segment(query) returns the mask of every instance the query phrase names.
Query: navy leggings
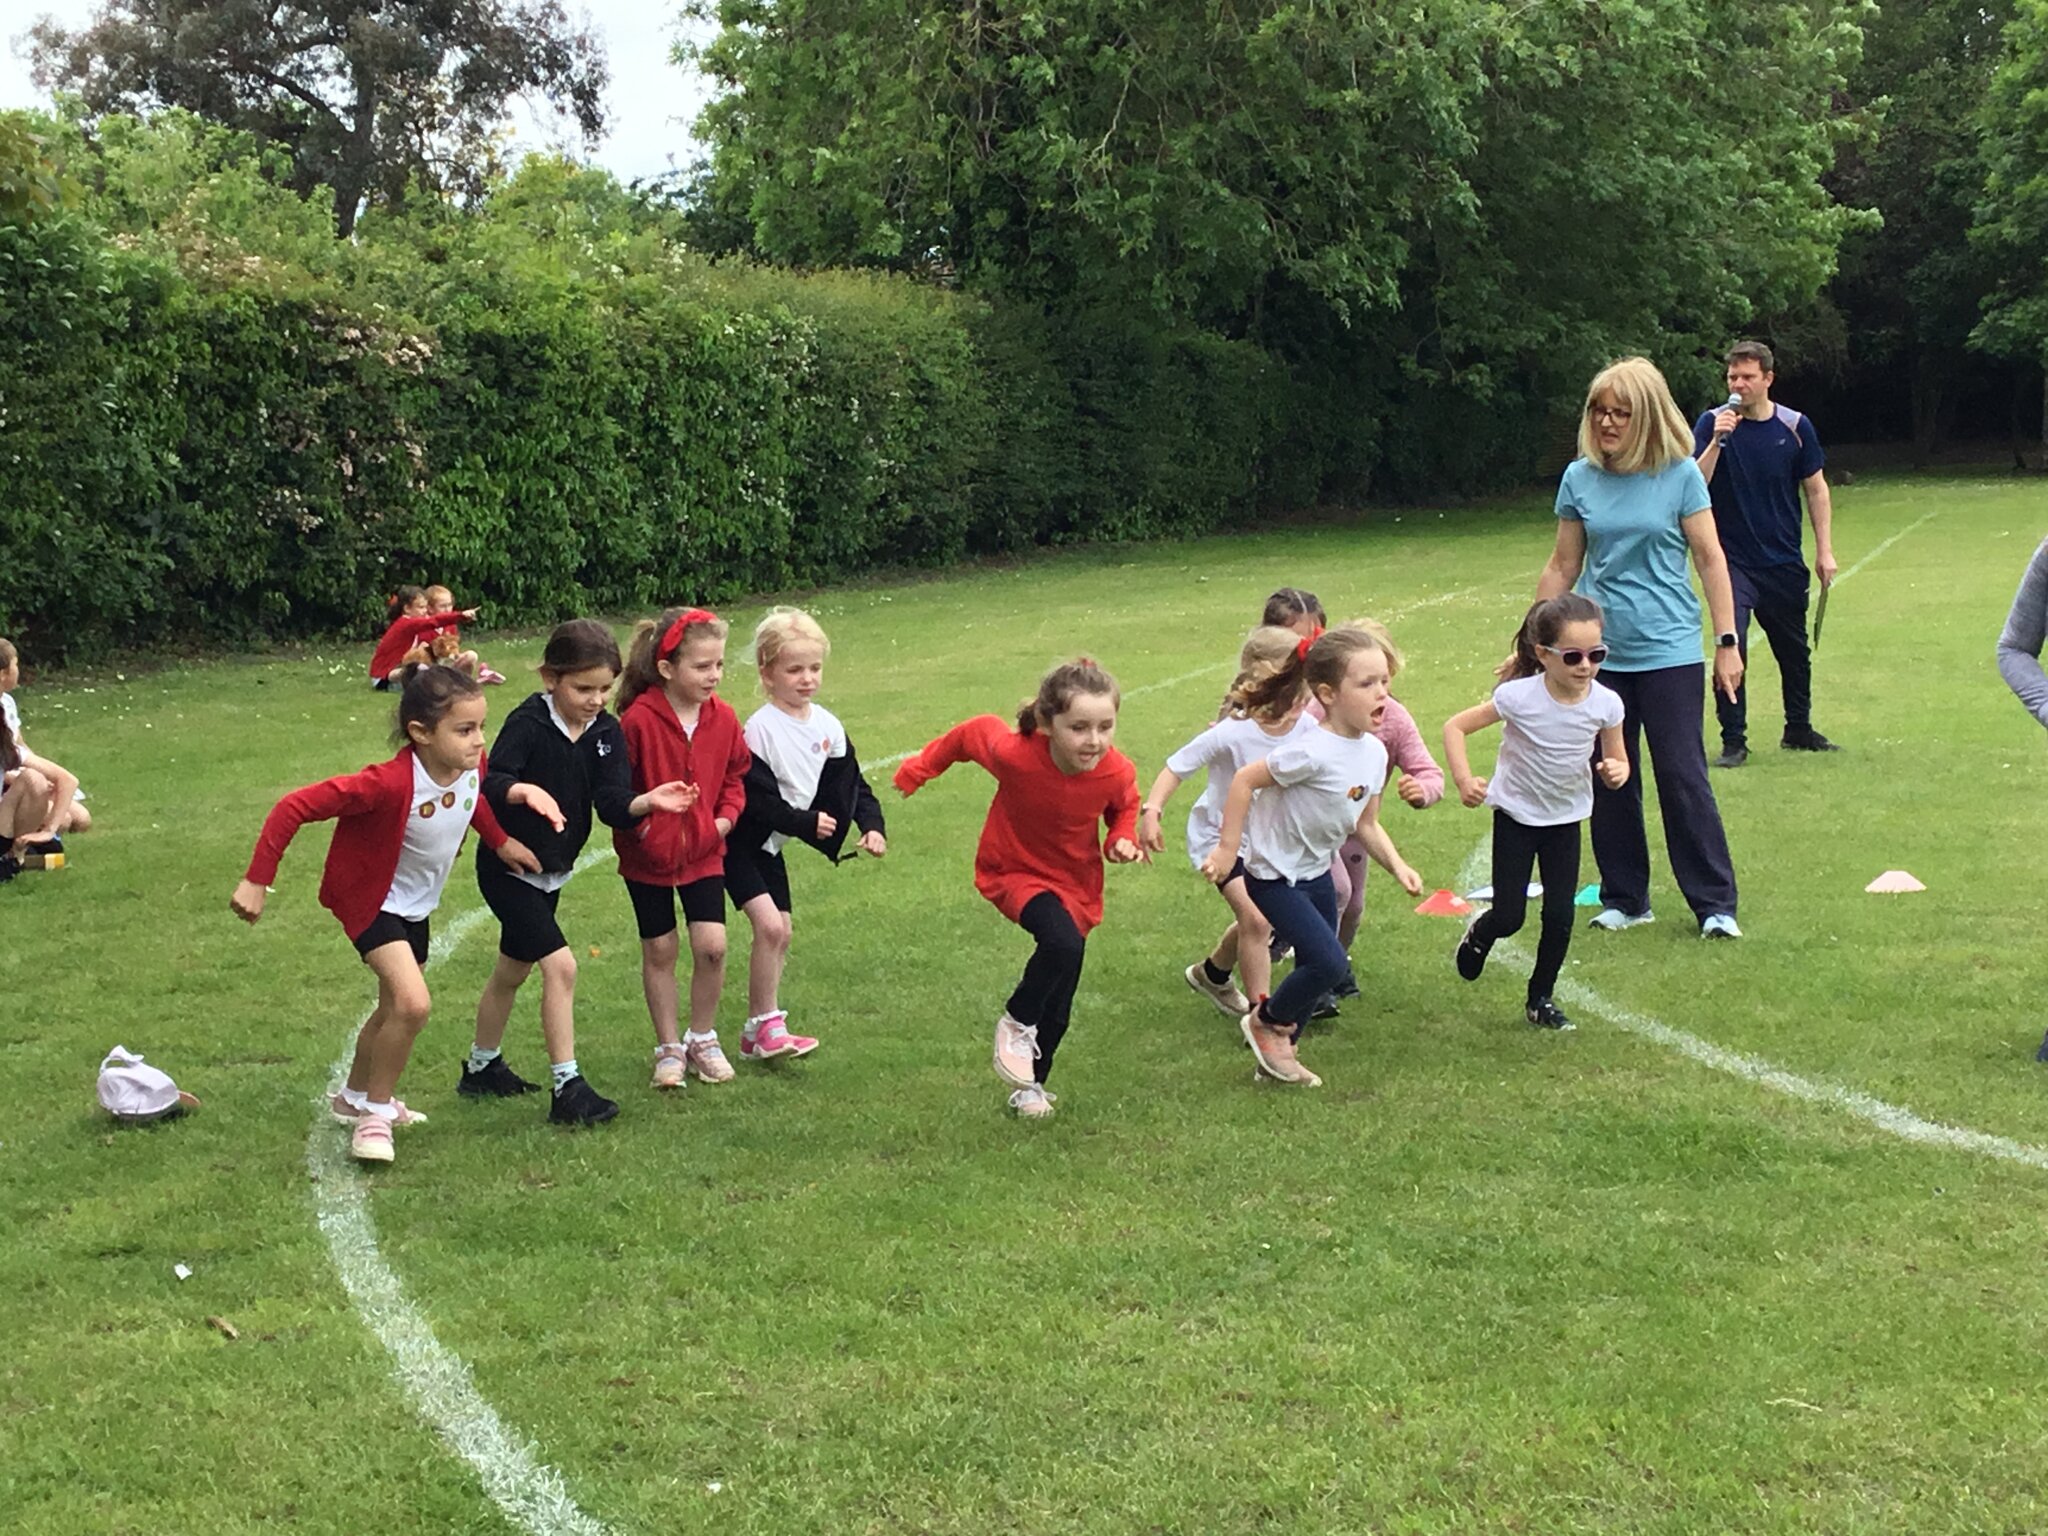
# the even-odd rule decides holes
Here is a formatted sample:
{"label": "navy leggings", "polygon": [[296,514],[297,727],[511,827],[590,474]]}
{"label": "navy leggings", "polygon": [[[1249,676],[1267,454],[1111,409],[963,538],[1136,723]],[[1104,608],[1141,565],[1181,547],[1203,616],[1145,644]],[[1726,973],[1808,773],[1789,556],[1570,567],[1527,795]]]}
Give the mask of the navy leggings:
{"label": "navy leggings", "polygon": [[1650,910],[1650,853],[1644,818],[1643,771],[1644,743],[1655,772],[1665,843],[1673,875],[1697,922],[1716,914],[1737,915],[1737,885],[1725,832],[1709,780],[1703,733],[1705,668],[1697,663],[1636,673],[1604,669],[1599,681],[1620,695],[1626,712],[1623,733],[1632,775],[1620,790],[1611,790],[1595,776],[1591,841],[1600,876],[1602,904],[1634,916]]}
{"label": "navy leggings", "polygon": [[1019,915],[1019,924],[1036,940],[1036,947],[1008,1004],[1009,1016],[1021,1024],[1036,1027],[1039,1055],[1035,1064],[1035,1079],[1042,1084],[1047,1081],[1056,1049],[1069,1027],[1072,1005],[1085,958],[1085,937],[1058,898],[1049,892],[1040,892],[1027,903]]}
{"label": "navy leggings", "polygon": [[1247,873],[1244,883],[1253,902],[1272,925],[1277,942],[1294,947],[1294,968],[1263,1006],[1261,1013],[1266,1022],[1293,1027],[1307,1019],[1317,999],[1339,987],[1351,974],[1349,959],[1337,936],[1338,908],[1334,884],[1328,871],[1301,883],[1262,879]]}

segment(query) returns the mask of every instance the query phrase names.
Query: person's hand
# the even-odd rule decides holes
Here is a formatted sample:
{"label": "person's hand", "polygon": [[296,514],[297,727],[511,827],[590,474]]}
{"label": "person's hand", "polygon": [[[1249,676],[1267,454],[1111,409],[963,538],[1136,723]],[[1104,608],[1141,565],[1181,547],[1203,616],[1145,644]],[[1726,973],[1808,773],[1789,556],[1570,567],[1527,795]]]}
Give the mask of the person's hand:
{"label": "person's hand", "polygon": [[268,894],[265,887],[251,880],[243,879],[238,884],[231,898],[231,911],[246,922],[253,925],[259,920],[263,912]]}
{"label": "person's hand", "polygon": [[1736,428],[1741,418],[1740,412],[1733,408],[1723,408],[1715,413],[1713,430],[1717,440],[1725,440]]}
{"label": "person's hand", "polygon": [[1418,872],[1404,861],[1397,861],[1391,872],[1407,893],[1412,896],[1421,894],[1423,887],[1422,879]]}
{"label": "person's hand", "polygon": [[460,611],[460,617],[466,622],[472,622],[477,621],[480,609],[472,607]]}
{"label": "person's hand", "polygon": [[836,830],[838,825],[836,818],[826,812],[820,811],[816,817],[816,837],[821,841],[830,838]]}
{"label": "person's hand", "polygon": [[508,803],[525,806],[550,824],[552,830],[558,833],[564,830],[565,819],[556,801],[544,788],[534,784],[523,782],[514,786],[507,796]]}
{"label": "person's hand", "polygon": [[1151,807],[1146,807],[1141,810],[1138,826],[1139,841],[1147,851],[1155,853],[1163,851],[1164,841],[1160,811]]}
{"label": "person's hand", "polygon": [[1226,860],[1220,847],[1211,850],[1200,865],[1200,872],[1211,884],[1220,886],[1226,882],[1236,863],[1235,853]]}
{"label": "person's hand", "polygon": [[1832,586],[1838,572],[1838,563],[1831,550],[1817,553],[1815,561],[1815,571],[1824,590]]}
{"label": "person's hand", "polygon": [[1471,808],[1476,808],[1484,805],[1489,783],[1488,778],[1481,776],[1468,776],[1457,781],[1457,787],[1462,805]]}
{"label": "person's hand", "polygon": [[542,872],[542,866],[535,854],[521,841],[509,837],[496,851],[499,858],[506,866],[518,872],[537,874]]}
{"label": "person's hand", "polygon": [[860,851],[878,859],[887,855],[887,843],[884,834],[878,830],[872,830],[863,833],[856,844]]}
{"label": "person's hand", "polygon": [[728,836],[732,828],[732,822],[729,818],[714,817],[714,826],[721,840]]}
{"label": "person's hand", "polygon": [[1419,809],[1424,808],[1427,802],[1425,791],[1415,775],[1403,772],[1398,779],[1396,790],[1398,797],[1406,804],[1413,808]]}
{"label": "person's hand", "polygon": [[1594,770],[1601,783],[1610,790],[1619,790],[1629,779],[1629,764],[1626,757],[1612,759],[1603,757],[1595,763]]}
{"label": "person's hand", "polygon": [[1715,690],[1733,703],[1741,686],[1744,673],[1744,665],[1738,646],[1717,646],[1715,650],[1714,668]]}
{"label": "person's hand", "polygon": [[699,796],[698,786],[688,781],[677,780],[658,785],[645,792],[644,799],[649,809],[670,813],[682,813],[693,807]]}
{"label": "person's hand", "polygon": [[1136,842],[1129,838],[1118,838],[1110,843],[1104,853],[1108,862],[1120,864],[1136,862],[1150,862],[1150,856]]}

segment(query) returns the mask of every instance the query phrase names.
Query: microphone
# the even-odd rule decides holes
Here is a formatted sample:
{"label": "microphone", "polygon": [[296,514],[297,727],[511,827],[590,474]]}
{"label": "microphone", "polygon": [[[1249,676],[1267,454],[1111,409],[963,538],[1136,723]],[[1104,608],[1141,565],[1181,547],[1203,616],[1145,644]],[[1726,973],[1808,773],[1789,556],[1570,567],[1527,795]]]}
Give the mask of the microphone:
{"label": "microphone", "polygon": [[[1740,410],[1742,406],[1742,397],[1737,393],[1732,391],[1721,409],[1728,410]],[[1720,432],[1715,435],[1714,443],[1717,447],[1725,444],[1731,434],[1726,432]]]}

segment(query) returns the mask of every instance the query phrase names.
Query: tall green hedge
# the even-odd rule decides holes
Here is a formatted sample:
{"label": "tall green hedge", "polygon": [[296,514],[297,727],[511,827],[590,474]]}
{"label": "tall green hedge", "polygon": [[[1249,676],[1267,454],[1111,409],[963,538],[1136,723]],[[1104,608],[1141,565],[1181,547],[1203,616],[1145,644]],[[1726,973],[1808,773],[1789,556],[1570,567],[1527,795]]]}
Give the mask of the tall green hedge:
{"label": "tall green hedge", "polygon": [[[0,228],[0,626],[42,660],[175,641],[371,633],[395,583],[437,579],[507,623],[737,594],[1068,539],[1179,534],[1213,527],[1254,508],[1278,434],[1268,360],[1250,344],[1163,332],[1125,316],[1003,311],[922,283],[850,272],[803,274],[707,261],[618,210],[561,166],[515,181],[500,210],[449,212],[330,250],[308,244],[283,213],[262,233],[260,188],[222,193],[222,174],[150,206],[104,194],[87,209]],[[164,178],[128,175],[151,196]]]}

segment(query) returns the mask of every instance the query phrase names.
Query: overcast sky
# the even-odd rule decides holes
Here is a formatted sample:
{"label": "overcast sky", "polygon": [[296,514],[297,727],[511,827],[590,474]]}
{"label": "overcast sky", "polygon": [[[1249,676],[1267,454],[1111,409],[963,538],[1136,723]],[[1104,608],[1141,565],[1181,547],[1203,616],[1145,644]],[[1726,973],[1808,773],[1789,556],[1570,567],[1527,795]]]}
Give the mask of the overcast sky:
{"label": "overcast sky", "polygon": [[[604,38],[611,74],[608,107],[609,132],[591,157],[624,180],[663,173],[671,164],[686,165],[696,156],[688,128],[710,94],[708,83],[695,73],[668,61],[677,34],[675,7],[661,0],[585,0],[581,7]],[[7,5],[4,57],[0,57],[0,108],[35,106],[47,101],[30,80],[28,64],[16,51],[29,25],[43,14],[53,15],[66,27],[82,26],[97,7],[97,0],[18,0]],[[545,120],[520,112],[514,121],[524,143],[545,144],[552,130]],[[577,0],[568,0],[572,16],[578,9]]]}

